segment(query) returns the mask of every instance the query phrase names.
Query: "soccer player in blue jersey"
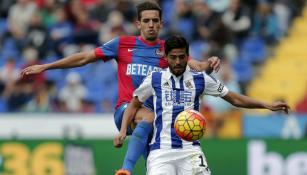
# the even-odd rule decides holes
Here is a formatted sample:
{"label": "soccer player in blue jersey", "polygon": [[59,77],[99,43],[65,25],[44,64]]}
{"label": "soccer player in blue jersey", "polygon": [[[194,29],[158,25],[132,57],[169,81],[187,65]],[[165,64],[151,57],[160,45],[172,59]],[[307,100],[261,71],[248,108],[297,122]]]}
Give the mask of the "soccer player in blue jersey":
{"label": "soccer player in blue jersey", "polygon": [[[140,31],[140,36],[122,36],[114,38],[114,39],[91,51],[77,53],[51,63],[39,65],[33,65],[22,70],[22,76],[40,73],[46,70],[52,69],[69,68],[82,66],[100,60],[107,61],[113,59],[115,59],[118,64],[118,91],[119,97],[115,109],[114,119],[117,127],[120,128],[122,120],[122,116],[128,104],[132,98],[132,93],[149,73],[154,70],[160,70],[167,67],[167,63],[164,57],[164,41],[159,39],[158,36],[160,30],[163,25],[163,22],[161,18],[162,12],[158,4],[151,2],[145,2],[138,5],[137,8],[138,19],[136,22],[137,26]],[[220,59],[213,57],[206,62],[199,62],[190,58],[187,65],[196,70],[219,70]],[[148,100],[145,104],[146,107],[139,109],[135,114],[134,122],[137,123],[143,119],[154,115],[150,109],[152,109],[152,100]],[[131,170],[136,161],[135,158],[138,157],[139,152],[133,150],[127,152],[123,167],[125,169]],[[143,150],[137,148],[145,146],[133,141],[139,139],[139,133],[135,131],[135,135],[131,136],[131,144],[135,144],[131,147],[136,147],[135,150]],[[138,124],[137,127],[145,128],[149,126],[142,126],[145,124]],[[128,134],[132,134],[132,129],[128,128]]]}
{"label": "soccer player in blue jersey", "polygon": [[[161,71],[153,71],[134,92],[132,100],[125,111],[122,126],[120,132],[114,140],[115,144],[120,144],[125,139],[126,135],[127,127],[134,117],[138,110],[149,97],[153,96],[154,116],[152,120],[154,125],[154,131],[150,146],[150,152],[147,161],[147,175],[163,174],[164,175],[188,175],[199,174],[206,175],[210,173],[205,157],[200,147],[200,143],[197,141],[192,142],[184,141],[175,134],[174,126],[174,122],[177,115],[184,110],[189,109],[199,110],[201,95],[211,95],[220,97],[237,107],[250,108],[262,108],[274,111],[282,110],[288,113],[289,106],[283,102],[267,103],[255,100],[246,96],[230,91],[218,80],[208,75],[204,72],[197,72],[190,69],[187,65],[189,53],[189,46],[187,42],[183,37],[177,36],[173,36],[166,40],[165,45],[165,52],[168,65],[168,69]],[[134,132],[138,132],[138,129],[143,129],[143,134],[138,137],[147,138],[152,129],[145,128],[136,128]],[[151,125],[151,123],[142,122],[148,124],[143,126]],[[131,172],[127,172],[124,174],[131,174]]]}

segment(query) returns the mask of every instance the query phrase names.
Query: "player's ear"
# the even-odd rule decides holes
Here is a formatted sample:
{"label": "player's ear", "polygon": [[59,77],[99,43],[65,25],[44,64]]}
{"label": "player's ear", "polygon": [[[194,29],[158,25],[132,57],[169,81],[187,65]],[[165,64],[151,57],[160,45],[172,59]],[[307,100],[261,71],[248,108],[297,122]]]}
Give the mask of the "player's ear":
{"label": "player's ear", "polygon": [[138,30],[139,29],[140,31],[141,27],[141,23],[138,19],[136,22],[135,20],[135,24]]}
{"label": "player's ear", "polygon": [[160,23],[160,28],[163,28],[164,24],[164,21],[162,19]]}

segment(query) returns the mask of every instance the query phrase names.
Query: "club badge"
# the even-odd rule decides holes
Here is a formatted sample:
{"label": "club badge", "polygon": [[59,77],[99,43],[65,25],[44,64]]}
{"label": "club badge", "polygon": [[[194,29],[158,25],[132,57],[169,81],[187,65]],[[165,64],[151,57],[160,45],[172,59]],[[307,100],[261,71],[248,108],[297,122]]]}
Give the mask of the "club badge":
{"label": "club badge", "polygon": [[160,58],[164,57],[164,51],[159,50],[161,49],[156,49],[156,52],[155,52],[158,57]]}

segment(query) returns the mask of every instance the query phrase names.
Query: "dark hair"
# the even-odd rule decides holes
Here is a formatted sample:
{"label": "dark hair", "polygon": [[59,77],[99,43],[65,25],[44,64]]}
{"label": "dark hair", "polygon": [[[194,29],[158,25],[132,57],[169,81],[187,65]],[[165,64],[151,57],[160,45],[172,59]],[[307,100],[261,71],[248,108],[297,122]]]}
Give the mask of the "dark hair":
{"label": "dark hair", "polygon": [[186,50],[186,54],[189,55],[189,44],[185,38],[179,35],[174,35],[176,36],[172,36],[168,38],[167,39],[165,42],[165,55],[167,55],[172,49],[181,48],[185,48]]}
{"label": "dark hair", "polygon": [[159,13],[160,21],[162,18],[162,11],[160,7],[157,3],[149,1],[147,1],[142,3],[141,3],[137,5],[137,10],[138,20],[141,20],[141,15],[142,11],[147,10],[157,10]]}

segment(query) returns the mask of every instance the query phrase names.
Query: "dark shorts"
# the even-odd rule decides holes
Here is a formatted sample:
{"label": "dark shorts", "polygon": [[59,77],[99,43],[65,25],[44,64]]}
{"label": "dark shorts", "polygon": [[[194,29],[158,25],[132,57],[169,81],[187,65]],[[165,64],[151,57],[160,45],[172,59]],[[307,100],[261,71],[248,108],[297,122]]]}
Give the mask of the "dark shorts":
{"label": "dark shorts", "polygon": [[[122,121],[122,117],[123,119],[124,112],[128,105],[128,103],[123,103],[123,104],[119,106],[116,110],[114,114],[114,120],[117,128],[120,132]],[[134,130],[130,127],[132,126],[128,126],[127,131],[127,135],[131,135],[133,131]]]}

